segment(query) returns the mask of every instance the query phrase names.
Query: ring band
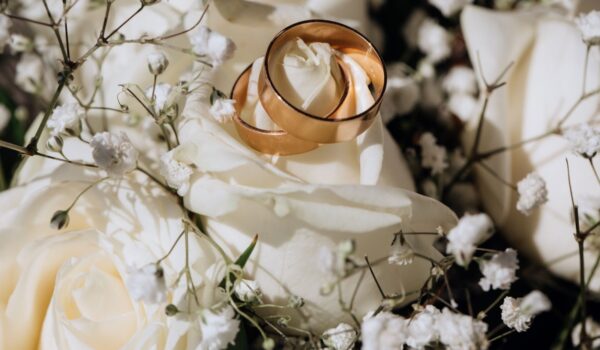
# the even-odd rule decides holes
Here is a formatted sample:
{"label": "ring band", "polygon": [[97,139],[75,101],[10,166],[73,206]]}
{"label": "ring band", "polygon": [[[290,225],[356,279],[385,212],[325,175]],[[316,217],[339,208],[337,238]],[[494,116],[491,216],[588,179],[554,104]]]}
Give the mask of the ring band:
{"label": "ring band", "polygon": [[[334,143],[352,140],[369,128],[376,118],[386,86],[386,73],[383,61],[377,50],[368,39],[354,29],[338,23],[326,20],[308,20],[291,25],[277,34],[268,47],[258,84],[260,99],[265,110],[277,125],[299,139],[311,141],[315,143]],[[326,42],[333,48],[355,60],[364,69],[371,82],[374,102],[366,111],[353,115],[348,113],[348,108],[353,107],[354,94],[350,91],[336,112],[329,116],[317,116],[306,112],[294,106],[282,96],[274,85],[271,76],[271,68],[273,63],[269,59],[288,42],[297,38],[302,38],[306,43],[317,42]],[[347,76],[349,82],[351,77]]]}
{"label": "ring band", "polygon": [[235,108],[236,112],[233,119],[238,134],[246,144],[258,151],[267,154],[291,155],[305,153],[318,147],[317,143],[312,142],[300,139],[282,130],[276,131],[260,129],[248,123],[241,118],[241,113],[247,98],[247,93],[252,64],[243,71],[234,84],[231,94],[231,98],[235,101]]}

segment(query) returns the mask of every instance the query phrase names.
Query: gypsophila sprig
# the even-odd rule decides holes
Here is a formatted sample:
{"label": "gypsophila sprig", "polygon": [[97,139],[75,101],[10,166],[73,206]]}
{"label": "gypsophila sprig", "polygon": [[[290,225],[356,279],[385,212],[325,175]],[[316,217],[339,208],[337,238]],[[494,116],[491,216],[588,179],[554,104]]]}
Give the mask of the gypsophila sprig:
{"label": "gypsophila sprig", "polygon": [[487,349],[489,345],[486,335],[488,325],[484,322],[469,316],[453,312],[446,308],[444,308],[441,314],[437,318],[436,326],[440,335],[440,342],[445,345],[447,349],[452,350],[475,349]]}
{"label": "gypsophila sprig", "polygon": [[447,157],[447,153],[446,149],[442,146],[437,145],[437,140],[433,134],[428,132],[422,134],[419,140],[419,144],[421,147],[421,162],[423,167],[431,169],[432,174],[438,174],[443,172],[448,166],[446,159]]}
{"label": "gypsophila sprig", "polygon": [[518,298],[506,297],[501,306],[501,317],[506,326],[515,330],[518,332],[523,332],[529,329],[532,319],[538,314],[542,312],[547,311],[551,308],[551,304],[548,298],[544,294],[539,291],[532,291],[529,294],[522,298]]}
{"label": "gypsophila sprig", "polygon": [[204,310],[198,320],[202,334],[202,339],[199,345],[199,349],[215,350],[227,348],[229,344],[233,345],[240,326],[240,322],[236,317],[234,309],[228,305],[218,311]]}
{"label": "gypsophila sprig", "polygon": [[600,129],[587,124],[584,124],[569,128],[563,132],[563,135],[571,145],[573,152],[587,158],[593,157],[600,149]]}
{"label": "gypsophila sprig", "polygon": [[501,289],[505,290],[509,289],[512,283],[517,280],[516,272],[519,267],[517,256],[517,253],[514,249],[508,248],[504,251],[493,255],[490,259],[486,259],[479,262],[480,269],[483,276],[479,282],[479,284],[484,291],[488,291],[491,289]]}
{"label": "gypsophila sprig", "polygon": [[583,41],[588,45],[596,45],[600,44],[600,11],[595,10],[584,14],[580,14],[575,20],[575,24],[576,23],[582,35]]}
{"label": "gypsophila sprig", "polygon": [[471,260],[476,248],[476,246],[488,239],[494,232],[492,220],[487,214],[481,213],[473,215],[467,214],[460,219],[457,226],[450,230],[447,236],[448,242],[447,249],[447,253],[452,254],[455,258],[458,265],[463,266],[467,266]]}
{"label": "gypsophila sprig", "polygon": [[432,305],[427,305],[424,309],[410,319],[408,325],[408,336],[406,344],[411,347],[417,349],[422,349],[429,344],[439,339],[439,332],[437,328],[437,320],[442,313]]}
{"label": "gypsophila sprig", "polygon": [[85,111],[78,103],[67,103],[55,108],[47,123],[47,126],[50,131],[50,136],[56,136],[69,135],[76,136],[80,134],[82,119],[85,115]]}
{"label": "gypsophila sprig", "polygon": [[182,145],[162,155],[160,159],[160,173],[164,178],[169,186],[177,190],[178,196],[185,196],[189,190],[190,184],[190,178],[193,173],[192,167],[181,160],[181,154],[185,152],[187,145]]}
{"label": "gypsophila sprig", "polygon": [[412,263],[414,258],[414,252],[410,245],[405,239],[402,233],[400,233],[395,235],[391,245],[390,254],[388,258],[388,263],[396,265],[408,265]]}
{"label": "gypsophila sprig", "polygon": [[355,343],[357,338],[357,334],[355,329],[347,323],[341,323],[334,328],[329,329],[324,332],[322,336],[323,342],[332,350],[345,350],[352,349]]}
{"label": "gypsophila sprig", "polygon": [[218,66],[232,57],[235,51],[236,47],[235,43],[230,39],[219,33],[212,30],[205,26],[200,26],[191,36],[192,51],[197,55],[209,58],[214,66]]}
{"label": "gypsophila sprig", "polygon": [[530,173],[516,185],[519,194],[519,198],[516,206],[519,211],[525,215],[531,215],[532,210],[547,202],[548,193],[544,179],[536,173]]}
{"label": "gypsophila sprig", "polygon": [[92,150],[92,155],[97,165],[104,170],[111,176],[116,177],[120,177],[127,173],[132,171],[136,168],[139,154],[130,141],[127,135],[123,132],[109,133],[109,131],[95,134],[90,143]]}
{"label": "gypsophila sprig", "polygon": [[126,284],[132,297],[136,300],[154,304],[162,303],[166,301],[167,293],[167,289],[163,270],[158,264],[152,263],[137,269],[131,269],[126,280]]}
{"label": "gypsophila sprig", "polygon": [[364,350],[397,349],[402,349],[407,339],[407,320],[402,317],[393,314],[389,312],[381,312],[375,316],[369,317],[364,320],[361,329],[363,347],[361,348]]}

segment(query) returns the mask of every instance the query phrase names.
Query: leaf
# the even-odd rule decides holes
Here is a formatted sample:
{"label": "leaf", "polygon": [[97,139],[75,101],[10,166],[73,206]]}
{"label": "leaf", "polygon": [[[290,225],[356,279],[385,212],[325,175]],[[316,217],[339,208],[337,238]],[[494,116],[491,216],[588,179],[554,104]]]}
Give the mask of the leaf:
{"label": "leaf", "polygon": [[[258,235],[255,235],[251,243],[237,259],[236,258],[235,264],[239,266],[243,269],[248,260],[252,253],[256,245],[258,239]],[[224,278],[219,285],[221,288],[225,288],[226,284],[225,278]],[[233,274],[228,275],[231,283],[233,280]]]}

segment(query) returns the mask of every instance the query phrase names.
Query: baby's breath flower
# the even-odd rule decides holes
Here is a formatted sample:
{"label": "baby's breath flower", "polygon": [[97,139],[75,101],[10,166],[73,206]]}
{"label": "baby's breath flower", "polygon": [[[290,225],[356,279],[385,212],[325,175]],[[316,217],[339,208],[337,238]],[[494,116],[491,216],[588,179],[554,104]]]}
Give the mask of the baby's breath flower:
{"label": "baby's breath flower", "polygon": [[450,96],[447,105],[450,112],[459,118],[464,122],[466,122],[472,118],[476,114],[478,102],[476,98],[469,94],[459,93],[455,93]]}
{"label": "baby's breath flower", "polygon": [[448,167],[446,160],[446,153],[447,153],[445,148],[436,144],[437,140],[430,132],[427,132],[422,134],[419,140],[419,145],[421,146],[421,150],[422,166],[425,168],[429,168],[432,170],[432,174],[442,173],[444,169]]}
{"label": "baby's breath flower", "polygon": [[234,116],[236,112],[235,107],[235,100],[223,98],[217,98],[212,104],[210,108],[210,112],[214,119],[221,123],[225,123],[231,120]]}
{"label": "baby's breath flower", "polygon": [[249,303],[257,301],[261,297],[262,293],[256,281],[251,280],[241,279],[235,284],[234,291],[238,298],[244,302],[248,302]]}
{"label": "baby's breath flower", "polygon": [[354,344],[357,336],[356,331],[353,327],[345,323],[340,323],[337,327],[329,329],[324,332],[322,336],[323,342],[332,350],[344,350],[353,349]]}
{"label": "baby's breath flower", "polygon": [[509,289],[511,284],[516,280],[516,271],[519,267],[516,250],[509,248],[504,251],[493,255],[491,259],[480,262],[480,268],[483,278],[478,282],[484,291],[489,291],[490,289]]}
{"label": "baby's breath flower", "polygon": [[[595,339],[592,343],[592,348],[596,349],[600,348],[600,324],[596,323],[591,317],[587,317],[585,323],[586,327],[586,331],[589,337]],[[574,347],[579,347],[581,341],[580,339],[581,335],[582,321],[573,328],[571,335],[572,342]]]}
{"label": "baby's breath flower", "polygon": [[148,303],[157,304],[166,301],[167,289],[163,271],[159,264],[152,263],[142,267],[142,268],[130,270],[130,271],[126,280],[126,285],[131,295],[135,300],[144,301]]}
{"label": "baby's breath flower", "polygon": [[426,19],[421,25],[418,32],[418,47],[427,57],[427,59],[433,63],[437,63],[449,57],[451,53],[450,40],[450,36],[446,29],[431,19]]}
{"label": "baby's breath flower", "polygon": [[493,223],[487,214],[481,213],[473,215],[467,214],[460,219],[457,225],[447,235],[448,242],[447,249],[447,253],[454,255],[457,264],[463,266],[468,266],[477,245],[488,239],[493,233]]}
{"label": "baby's breath flower", "polygon": [[451,350],[474,349],[487,349],[489,344],[486,337],[488,326],[485,322],[478,320],[466,315],[455,313],[446,308],[442,312],[436,319],[436,323],[437,329],[440,335],[440,342],[445,345],[447,349]]}
{"label": "baby's breath flower", "polygon": [[191,37],[192,50],[195,54],[208,57],[214,66],[220,65],[225,61],[232,57],[236,48],[236,46],[232,40],[219,33],[212,30],[205,26],[200,26]]}
{"label": "baby's breath flower", "polygon": [[429,3],[438,8],[445,17],[451,17],[457,13],[469,3],[473,0],[429,0]]}
{"label": "baby's breath flower", "polygon": [[524,332],[529,328],[532,320],[536,315],[542,312],[547,311],[551,308],[551,304],[548,298],[542,293],[538,291],[532,291],[529,294],[522,298],[518,298],[506,297],[501,306],[502,311],[501,316],[504,323],[510,328],[514,329],[518,332]]}
{"label": "baby's breath flower", "polygon": [[131,143],[127,135],[123,132],[113,133],[104,132],[95,134],[90,144],[92,148],[92,155],[96,164],[110,175],[115,177],[119,177],[135,169],[137,165],[138,156],[138,152]]}
{"label": "baby's breath flower", "polygon": [[595,10],[584,14],[580,15],[574,20],[582,34],[582,38],[585,43],[589,45],[600,45],[600,11]]}
{"label": "baby's breath flower", "polygon": [[573,152],[574,152],[584,157],[589,158],[593,157],[600,149],[600,129],[587,124],[580,125],[570,128],[563,132],[563,136],[568,140],[571,145]]}
{"label": "baby's breath flower", "polygon": [[165,71],[169,64],[169,62],[164,52],[159,51],[148,54],[147,58],[148,68],[150,72],[154,75],[160,75]]}
{"label": "baby's breath flower", "polygon": [[[154,89],[154,111],[157,116],[166,116],[172,119],[174,119],[179,116],[185,105],[185,95],[183,90],[178,86],[174,86],[164,83],[160,83]],[[153,87],[149,87],[146,91],[146,97],[151,100]]]}
{"label": "baby's breath flower", "polygon": [[363,350],[398,349],[402,349],[408,337],[408,321],[402,317],[384,311],[374,316],[365,319],[361,327],[362,333]]}
{"label": "baby's breath flower", "polygon": [[537,173],[530,173],[522,180],[517,185],[519,195],[519,199],[516,206],[519,211],[525,215],[530,215],[533,209],[548,201],[547,194],[548,194],[545,181]]}
{"label": "baby's breath flower", "polygon": [[410,320],[408,324],[408,338],[406,344],[412,348],[419,349],[424,349],[426,345],[438,339],[439,337],[439,333],[436,327],[437,318],[441,315],[440,311],[432,305],[428,305],[423,309]]}
{"label": "baby's breath flower", "polygon": [[68,135],[78,135],[81,129],[81,121],[85,114],[85,110],[77,103],[67,103],[55,108],[46,125],[50,130],[50,134],[53,136]]}
{"label": "baby's breath flower", "polygon": [[396,234],[392,243],[390,254],[388,258],[388,263],[398,265],[408,265],[412,263],[414,256],[414,252],[408,243],[404,238],[402,234]]}
{"label": "baby's breath flower", "polygon": [[201,342],[198,347],[198,349],[206,349],[210,350],[217,349],[227,349],[229,344],[233,345],[237,334],[239,330],[240,322],[236,317],[236,314],[233,308],[229,304],[222,309],[217,311],[213,311],[208,309],[203,311],[201,316],[199,319],[202,337]]}
{"label": "baby's breath flower", "polygon": [[176,155],[178,151],[178,147],[162,155],[160,159],[160,173],[165,179],[168,185],[173,188],[176,189],[179,196],[185,196],[190,188],[190,177],[193,173],[193,169],[187,164],[176,159]]}
{"label": "baby's breath flower", "polygon": [[447,93],[450,94],[460,93],[465,94],[469,94],[473,95],[477,93],[477,82],[475,74],[473,70],[469,67],[460,65],[461,66],[454,66],[449,72],[443,80],[442,86]]}

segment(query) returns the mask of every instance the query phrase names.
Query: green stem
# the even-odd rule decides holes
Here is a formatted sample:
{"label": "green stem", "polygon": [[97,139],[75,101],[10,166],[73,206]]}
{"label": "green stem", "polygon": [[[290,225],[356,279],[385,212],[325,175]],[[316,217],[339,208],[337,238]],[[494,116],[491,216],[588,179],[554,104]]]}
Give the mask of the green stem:
{"label": "green stem", "polygon": [[28,144],[27,148],[30,153],[33,153],[37,152],[39,140],[46,126],[46,124],[53,110],[57,103],[61,93],[66,83],[71,72],[68,70],[63,73],[65,75],[59,80],[59,84],[45,112],[42,120],[34,136]]}

